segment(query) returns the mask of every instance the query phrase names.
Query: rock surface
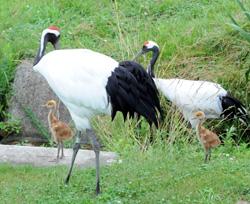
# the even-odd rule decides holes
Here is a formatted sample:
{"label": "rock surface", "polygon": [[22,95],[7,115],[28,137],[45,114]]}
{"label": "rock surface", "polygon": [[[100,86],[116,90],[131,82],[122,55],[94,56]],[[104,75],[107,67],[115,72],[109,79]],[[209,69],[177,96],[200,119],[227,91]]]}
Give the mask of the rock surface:
{"label": "rock surface", "polygon": [[[72,149],[64,149],[65,157],[57,162],[55,160],[57,153],[57,148],[38,147],[28,146],[6,145],[0,145],[0,163],[21,164],[27,164],[35,166],[48,166],[65,165],[70,166],[71,159],[72,155]],[[78,153],[75,161],[75,165],[81,167],[90,167],[95,166],[95,155],[94,151],[90,150],[84,150],[80,149]],[[100,165],[106,165],[111,164],[117,160],[117,154],[112,152],[108,152],[100,151]]]}
{"label": "rock surface", "polygon": [[[13,117],[21,120],[22,129],[21,138],[34,138],[34,140],[39,140],[42,136],[41,131],[34,124],[34,119],[32,119],[25,114],[24,109],[29,109],[34,115],[36,119],[38,119],[37,123],[46,127],[46,130],[48,130],[48,122],[47,120],[48,110],[41,105],[45,104],[47,100],[54,99],[57,101],[59,101],[58,97],[52,91],[44,78],[38,73],[33,70],[33,62],[28,60],[24,60],[17,68],[13,85],[13,95],[9,105],[9,111],[13,116]],[[59,108],[60,116],[60,120],[66,122],[70,122],[71,118],[69,113],[65,106],[61,102]]]}

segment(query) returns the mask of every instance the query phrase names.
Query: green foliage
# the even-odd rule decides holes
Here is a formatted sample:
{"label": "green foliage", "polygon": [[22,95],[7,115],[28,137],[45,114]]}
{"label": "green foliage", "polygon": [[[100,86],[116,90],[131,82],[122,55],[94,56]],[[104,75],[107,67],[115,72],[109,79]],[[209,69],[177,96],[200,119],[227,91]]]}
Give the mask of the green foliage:
{"label": "green foliage", "polygon": [[240,0],[236,0],[243,12],[245,14],[249,21],[250,21],[250,16],[249,12],[248,12],[243,4]]}
{"label": "green foliage", "polygon": [[5,122],[0,122],[0,137],[9,137],[7,136],[12,135],[19,134],[21,132],[21,128],[20,121],[16,120],[9,120]]}
{"label": "green foliage", "polygon": [[[243,59],[249,51],[249,45],[238,39],[228,28],[224,23],[228,18],[228,13],[236,14],[242,9],[233,1],[224,0],[216,1],[198,1],[194,0],[188,1],[179,0],[173,1],[160,1],[140,0],[135,3],[131,1],[104,1],[100,2],[88,0],[81,2],[76,0],[68,1],[40,1],[30,0],[24,1],[15,0],[11,1],[2,1],[0,9],[0,45],[0,115],[7,107],[16,65],[24,58],[34,57],[38,48],[41,31],[49,25],[58,25],[62,30],[61,44],[63,48],[74,48],[85,47],[106,54],[118,60],[131,59],[140,48],[145,40],[154,40],[161,46],[161,55],[156,66],[156,74],[160,77],[180,77],[188,79],[198,79],[219,82],[235,96],[243,101],[249,107],[249,85],[243,82],[244,75],[249,78],[250,61],[247,57]],[[143,149],[147,147],[149,143],[153,144],[159,140],[167,143],[177,138],[181,142],[182,138],[190,138],[190,134],[180,117],[169,106],[165,106],[167,114],[163,127],[160,131],[153,130],[154,138],[150,134],[149,128],[143,120],[140,131],[137,127],[137,122],[128,121],[124,126],[122,117],[118,117],[112,126],[109,117],[95,119],[95,127],[107,149],[116,150],[128,148],[132,145],[137,144]],[[149,60],[149,56],[140,62],[146,66]],[[247,1],[244,8],[250,6]],[[37,125],[42,133],[44,129]],[[228,128],[221,125],[222,130]],[[49,45],[48,52],[53,48]],[[46,138],[48,133],[43,133]],[[244,16],[248,14],[245,10]]]}
{"label": "green foliage", "polygon": [[244,38],[249,42],[250,42],[250,33],[246,31],[242,28],[239,26],[235,24],[231,24],[232,28],[235,30],[239,31],[240,35]]}
{"label": "green foliage", "polygon": [[250,67],[249,67],[245,74],[245,76],[247,83],[249,82],[250,68]]}
{"label": "green foliage", "polygon": [[15,166],[0,164],[0,182],[2,187],[0,193],[1,203],[112,203],[176,203],[180,204],[193,203],[205,203],[214,204],[235,203],[239,200],[250,200],[249,175],[250,168],[249,163],[250,151],[243,145],[231,149],[231,145],[224,145],[212,150],[212,156],[211,161],[207,164],[203,163],[204,152],[197,140],[197,144],[187,145],[181,148],[177,145],[171,150],[158,145],[150,148],[144,153],[137,149],[129,149],[119,156],[120,162],[106,167],[101,167],[101,188],[102,192],[97,198],[94,194],[95,184],[95,168],[84,169],[74,168],[72,176],[69,185],[64,185],[64,179],[68,170],[66,166],[36,168],[29,166]]}
{"label": "green foliage", "polygon": [[[242,26],[240,26],[234,18],[230,15],[229,16],[232,22],[232,24],[228,24],[235,30],[238,31],[240,35],[250,43],[250,32],[245,30]],[[248,12],[243,4],[240,0],[236,0],[243,12],[249,21],[250,21],[250,12]],[[246,81],[248,84],[249,79],[250,69],[250,67],[246,70],[245,75]]]}
{"label": "green foliage", "polygon": [[[161,54],[155,69],[158,77],[167,78],[179,77],[190,79],[210,80],[220,83],[249,108],[249,86],[243,78],[250,65],[248,54],[250,45],[238,38],[225,24],[228,19],[228,13],[236,14],[240,13],[240,8],[234,1],[222,0],[177,0],[155,1],[149,0],[127,1],[57,0],[53,1],[21,0],[5,1],[1,0],[0,12],[0,114],[7,106],[16,65],[23,59],[29,57],[34,58],[38,47],[41,31],[48,26],[54,24],[60,27],[62,33],[61,44],[63,48],[88,48],[108,55],[118,60],[131,59],[140,48],[145,40],[154,40],[161,46]],[[214,121],[205,124],[211,129],[217,131],[225,140],[225,144],[212,151],[212,161],[207,165],[203,164],[204,153],[193,132],[182,119],[178,111],[165,102],[165,98],[161,97],[166,114],[165,120],[160,130],[153,129],[151,134],[148,126],[145,121],[141,120],[141,128],[138,128],[138,122],[130,120],[124,123],[121,113],[111,124],[110,117],[96,117],[93,121],[94,127],[104,146],[104,150],[118,151],[122,162],[101,169],[102,185],[102,194],[98,197],[94,197],[94,191],[95,169],[75,169],[69,186],[65,186],[63,182],[68,169],[64,167],[42,168],[35,168],[28,166],[18,166],[0,165],[0,182],[2,187],[0,191],[0,199],[2,203],[217,203],[235,203],[240,199],[250,200],[249,187],[249,161],[250,153],[245,144],[238,145],[231,138],[237,136],[241,137],[244,127],[228,124],[223,121]],[[30,109],[26,107],[26,113],[42,135],[46,138],[50,138],[47,131]],[[140,62],[147,66],[149,56]],[[245,1],[245,6],[250,7],[249,1]],[[238,18],[235,25],[242,25]],[[241,27],[247,31],[248,25]],[[244,15],[249,14],[244,10]],[[49,47],[48,52],[53,48]]]}
{"label": "green foliage", "polygon": [[28,107],[23,107],[23,109],[26,115],[30,120],[33,126],[35,127],[39,134],[40,134],[46,139],[49,141],[51,140],[51,137],[47,129],[38,118],[34,112]]}
{"label": "green foliage", "polygon": [[1,48],[0,50],[0,90],[0,120],[3,120],[4,116],[4,112],[7,106],[7,102],[9,97],[9,92],[11,89],[11,82],[13,81],[14,71],[14,65],[12,56],[1,58]]}

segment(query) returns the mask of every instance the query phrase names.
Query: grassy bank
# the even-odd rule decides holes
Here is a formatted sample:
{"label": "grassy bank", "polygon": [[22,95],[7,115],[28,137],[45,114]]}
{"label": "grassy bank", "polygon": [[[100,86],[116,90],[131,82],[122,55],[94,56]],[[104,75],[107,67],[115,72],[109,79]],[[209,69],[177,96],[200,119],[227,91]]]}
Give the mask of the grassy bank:
{"label": "grassy bank", "polygon": [[[246,93],[250,86],[244,83],[244,72],[250,64],[249,58],[243,58],[249,50],[249,45],[243,40],[226,24],[230,22],[228,13],[232,14],[240,22],[245,22],[244,15],[240,11],[239,6],[233,1],[224,0],[212,2],[208,0],[199,1],[195,0],[189,1],[178,0],[174,1],[116,1],[112,3],[109,1],[95,2],[88,0],[83,2],[73,1],[40,1],[29,0],[23,1],[16,0],[9,2],[1,2],[0,43],[1,77],[6,80],[1,80],[1,89],[9,88],[8,83],[12,81],[14,67],[21,59],[29,57],[34,58],[42,30],[50,25],[58,25],[62,31],[61,43],[63,48],[89,48],[106,54],[118,60],[131,59],[141,47],[143,42],[148,39],[155,40],[162,47],[156,74],[161,77],[171,77],[180,76],[186,78],[199,78],[219,82],[249,106],[249,97]],[[249,2],[245,1],[246,8],[250,7]],[[0,94],[5,93],[1,90]]]}
{"label": "grassy bank", "polygon": [[[161,54],[155,69],[158,77],[179,77],[189,79],[209,80],[220,83],[236,97],[240,100],[250,109],[250,83],[245,81],[245,72],[250,67],[249,44],[227,25],[230,21],[228,13],[235,17],[244,27],[249,28],[245,18],[236,2],[227,0],[178,0],[154,1],[148,0],[128,1],[56,0],[52,1],[20,0],[0,1],[0,119],[4,118],[11,94],[11,84],[13,80],[16,65],[22,60],[28,58],[33,59],[37,51],[41,32],[45,28],[51,25],[58,25],[61,29],[61,44],[63,48],[88,48],[108,55],[118,60],[131,59],[146,40],[154,40],[161,46]],[[214,151],[211,163],[207,165],[203,165],[203,153],[194,136],[180,116],[162,97],[162,102],[167,115],[161,130],[154,130],[154,145],[149,145],[150,136],[147,124],[143,121],[140,129],[136,129],[136,122],[129,120],[124,124],[120,114],[112,124],[109,117],[98,117],[94,119],[93,124],[104,145],[104,149],[118,152],[121,156],[122,163],[103,168],[101,173],[103,193],[97,198],[93,195],[95,173],[94,169],[76,170],[69,186],[65,188],[63,181],[67,168],[62,167],[52,168],[35,168],[28,166],[13,167],[9,165],[0,165],[0,200],[4,203],[217,203],[234,203],[239,199],[250,200],[250,189],[249,164],[250,152],[243,144],[239,146],[232,141],[231,137],[242,137],[245,128],[236,123],[212,121],[208,126],[220,133],[227,143]],[[146,66],[150,56],[148,56],[140,62]],[[243,1],[246,7],[250,10],[250,1]]]}

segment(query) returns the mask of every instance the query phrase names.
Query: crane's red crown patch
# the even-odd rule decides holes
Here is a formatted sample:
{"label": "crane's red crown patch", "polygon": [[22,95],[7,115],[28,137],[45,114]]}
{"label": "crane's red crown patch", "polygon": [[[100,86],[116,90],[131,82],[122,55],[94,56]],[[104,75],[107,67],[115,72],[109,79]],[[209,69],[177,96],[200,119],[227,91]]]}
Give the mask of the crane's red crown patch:
{"label": "crane's red crown patch", "polygon": [[59,31],[61,30],[56,26],[49,26],[48,29]]}

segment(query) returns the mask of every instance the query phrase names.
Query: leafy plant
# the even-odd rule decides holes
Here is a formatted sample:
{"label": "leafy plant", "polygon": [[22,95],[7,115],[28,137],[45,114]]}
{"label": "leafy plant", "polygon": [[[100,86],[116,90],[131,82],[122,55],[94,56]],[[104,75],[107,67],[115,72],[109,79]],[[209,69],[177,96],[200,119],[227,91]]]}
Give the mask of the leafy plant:
{"label": "leafy plant", "polygon": [[[239,25],[233,16],[229,14],[229,16],[232,22],[233,23],[229,24],[234,30],[238,31],[241,36],[250,43],[250,32],[245,29],[244,27]],[[240,0],[236,0],[236,1],[239,5],[246,17],[250,22],[250,12],[246,10],[245,6],[243,4]],[[250,70],[250,66],[245,73],[245,77],[247,82],[249,81]]]}
{"label": "leafy plant", "polygon": [[20,133],[21,129],[20,121],[14,120],[12,121],[0,122],[0,136],[2,137],[6,137],[12,134],[16,134]]}
{"label": "leafy plant", "polygon": [[250,70],[250,66],[247,71],[245,72],[245,76],[247,83],[249,80]]}
{"label": "leafy plant", "polygon": [[46,127],[44,127],[44,126],[32,110],[28,107],[23,107],[23,109],[26,115],[30,120],[32,124],[36,129],[43,137],[49,141],[50,141],[51,138],[49,133]]}
{"label": "leafy plant", "polygon": [[[0,62],[0,120],[3,120],[5,116],[4,115],[4,110],[6,109],[7,105],[8,98],[10,89],[11,89],[11,83],[9,83],[13,80],[14,74],[14,70],[13,66],[12,57],[10,56],[6,57],[6,55]],[[1,53],[0,51],[0,55],[1,57]]]}

